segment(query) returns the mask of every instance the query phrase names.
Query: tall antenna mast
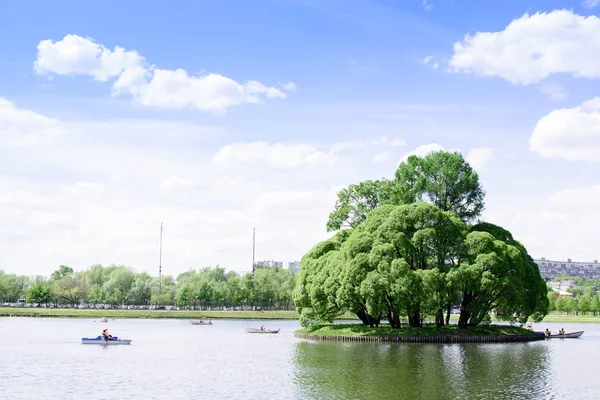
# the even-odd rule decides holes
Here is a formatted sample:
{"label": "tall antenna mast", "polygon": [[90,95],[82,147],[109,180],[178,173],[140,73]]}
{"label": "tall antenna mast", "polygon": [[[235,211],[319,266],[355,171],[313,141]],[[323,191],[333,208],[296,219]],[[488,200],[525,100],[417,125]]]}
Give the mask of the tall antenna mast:
{"label": "tall antenna mast", "polygon": [[254,279],[255,265],[255,227],[253,227],[253,245],[252,262],[252,275]]}
{"label": "tall antenna mast", "polygon": [[159,284],[158,293],[160,296],[161,292],[161,287],[162,267],[162,238],[163,228],[163,224],[161,221],[160,236],[160,241],[159,260]]}

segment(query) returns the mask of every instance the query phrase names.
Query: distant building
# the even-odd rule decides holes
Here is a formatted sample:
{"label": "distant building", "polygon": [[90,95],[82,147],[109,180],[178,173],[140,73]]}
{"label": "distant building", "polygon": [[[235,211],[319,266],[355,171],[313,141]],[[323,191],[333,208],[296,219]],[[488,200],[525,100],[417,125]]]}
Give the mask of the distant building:
{"label": "distant building", "polygon": [[279,261],[275,261],[271,260],[270,261],[264,260],[266,261],[257,261],[256,264],[257,266],[268,267],[278,267],[283,268],[283,262]]}
{"label": "distant building", "polygon": [[544,279],[548,281],[553,280],[562,275],[566,275],[574,277],[593,278],[600,278],[600,264],[597,259],[592,262],[573,262],[570,258],[565,261],[558,261],[546,260],[544,256],[542,258],[534,260],[538,266],[541,274]]}
{"label": "distant building", "polygon": [[293,273],[298,273],[300,269],[300,262],[298,261],[291,261],[289,262],[288,263],[288,270],[289,270]]}
{"label": "distant building", "polygon": [[549,283],[552,288],[554,289],[561,290],[565,290],[570,289],[576,287],[576,281],[571,280],[567,280],[565,281],[554,281]]}

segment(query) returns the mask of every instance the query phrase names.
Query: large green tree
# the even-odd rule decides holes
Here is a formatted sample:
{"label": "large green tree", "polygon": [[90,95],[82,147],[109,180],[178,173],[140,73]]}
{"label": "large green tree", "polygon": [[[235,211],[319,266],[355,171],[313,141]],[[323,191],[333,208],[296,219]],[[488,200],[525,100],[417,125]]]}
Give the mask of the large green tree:
{"label": "large green tree", "polygon": [[484,208],[484,193],[477,174],[459,152],[438,151],[422,157],[412,156],[400,164],[393,180],[365,181],[342,190],[327,223],[328,232],[346,228],[331,238],[318,244],[303,257],[301,270],[294,293],[294,300],[301,313],[301,324],[330,321],[345,309],[354,312],[367,325],[378,326],[382,318],[386,318],[392,327],[399,327],[401,319],[406,318],[411,326],[420,327],[425,317],[431,317],[439,327],[448,323],[453,305],[460,304],[460,327],[465,327],[478,324],[489,318],[492,311],[501,319],[524,321],[531,317],[538,320],[547,313],[549,304],[546,285],[537,267],[522,244],[514,240],[509,232],[495,225],[477,222]]}
{"label": "large green tree", "polygon": [[444,211],[456,213],[463,222],[471,222],[477,219],[484,209],[484,199],[485,193],[480,184],[478,175],[464,158],[460,152],[435,151],[423,157],[413,155],[408,158],[406,162],[401,163],[395,173],[396,181],[395,197],[393,201],[397,204],[419,201],[429,202]]}

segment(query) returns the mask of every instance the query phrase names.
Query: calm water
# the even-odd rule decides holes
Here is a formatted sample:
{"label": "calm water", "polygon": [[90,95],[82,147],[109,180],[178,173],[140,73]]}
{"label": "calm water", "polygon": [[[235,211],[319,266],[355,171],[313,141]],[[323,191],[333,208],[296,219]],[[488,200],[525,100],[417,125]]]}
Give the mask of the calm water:
{"label": "calm water", "polygon": [[[349,344],[303,341],[293,337],[293,331],[299,328],[298,321],[249,321],[215,320],[213,326],[194,326],[183,320],[112,320],[105,324],[93,320],[0,318],[0,399],[244,399],[251,398],[304,399],[586,399],[600,398],[600,381],[597,377],[600,357],[600,324],[537,324],[535,330],[551,329],[586,330],[581,339],[544,341],[526,344],[383,344],[357,343]],[[106,326],[113,335],[134,339],[131,346],[106,346],[80,345],[80,337],[96,337]],[[268,327],[281,327],[279,335],[254,335],[245,333],[244,328],[263,323]]]}

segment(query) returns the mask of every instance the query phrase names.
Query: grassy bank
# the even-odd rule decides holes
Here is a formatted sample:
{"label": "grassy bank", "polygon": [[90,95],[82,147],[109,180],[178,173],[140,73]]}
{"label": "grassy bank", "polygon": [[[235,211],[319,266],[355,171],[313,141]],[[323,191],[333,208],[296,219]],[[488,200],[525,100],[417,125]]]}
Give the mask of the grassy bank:
{"label": "grassy bank", "polygon": [[508,336],[513,335],[531,335],[536,333],[515,326],[497,325],[481,326],[464,329],[458,329],[458,325],[450,325],[438,328],[433,324],[428,324],[421,328],[413,328],[408,326],[404,326],[400,329],[393,329],[388,326],[381,326],[377,328],[373,328],[360,324],[323,324],[321,325],[315,325],[298,330],[296,333],[329,336],[364,337],[419,337],[442,336],[481,336],[504,335]]}
{"label": "grassy bank", "polygon": [[[299,315],[295,310],[291,311],[186,311],[160,310],[123,310],[69,309],[19,308],[17,307],[0,307],[0,316],[33,317],[87,318],[162,318],[185,319],[203,318],[218,319],[254,319],[277,320],[285,320],[298,319]],[[357,319],[351,313],[340,317],[340,319]]]}

